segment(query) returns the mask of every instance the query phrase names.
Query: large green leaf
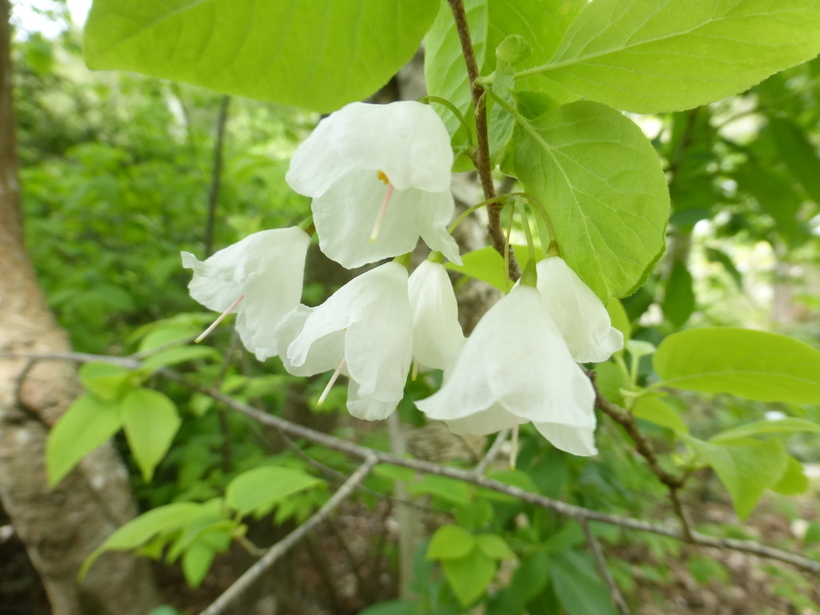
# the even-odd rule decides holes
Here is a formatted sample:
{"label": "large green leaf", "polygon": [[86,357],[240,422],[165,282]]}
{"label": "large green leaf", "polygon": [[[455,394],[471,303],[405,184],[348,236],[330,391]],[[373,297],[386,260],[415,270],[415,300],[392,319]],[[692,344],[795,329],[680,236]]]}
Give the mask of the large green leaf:
{"label": "large green leaf", "polygon": [[820,424],[805,419],[789,417],[778,420],[765,420],[738,426],[722,432],[710,438],[710,441],[715,442],[734,439],[740,437],[746,437],[778,433],[788,433],[807,432],[820,433]]}
{"label": "large green leaf", "polygon": [[246,471],[233,479],[226,489],[226,501],[229,506],[238,512],[241,517],[254,511],[268,507],[294,494],[318,485],[322,483],[320,479],[299,470],[284,467],[272,466],[265,466]]}
{"label": "large green leaf", "polygon": [[573,550],[567,550],[554,557],[551,568],[551,578],[554,589],[562,605],[570,615],[617,615],[609,593],[604,583],[598,575],[595,566],[587,555]]}
{"label": "large green leaf", "polygon": [[122,405],[124,428],[129,445],[145,480],[150,481],[156,466],[166,453],[181,423],[176,406],[172,400],[162,393],[148,389],[142,388],[130,391],[123,400]]}
{"label": "large green leaf", "polygon": [[787,467],[779,481],[770,487],[772,491],[784,495],[797,495],[806,492],[810,486],[810,481],[804,470],[803,464],[793,457],[789,456],[787,462]]}
{"label": "large green leaf", "polygon": [[[535,0],[524,2],[513,0],[466,0],[464,4],[479,71],[483,76],[492,73],[496,65],[495,48],[509,35],[516,34],[525,38],[532,51],[531,56],[520,65],[526,68],[544,63],[551,57],[571,22],[587,0]],[[426,37],[425,58],[425,76],[429,93],[450,100],[468,118],[472,118],[470,89],[467,71],[453,17],[446,0],[442,0],[442,9]],[[460,126],[458,120],[448,111],[443,116],[451,135],[456,135],[458,143],[462,141],[456,133]]]}
{"label": "large green leaf", "polygon": [[85,56],[90,68],[128,70],[199,85],[224,92],[327,112],[372,94],[412,57],[439,9],[437,0],[304,0],[300,2],[260,2],[250,0],[95,0],[88,18],[85,35]]}
{"label": "large green leaf", "polygon": [[118,403],[102,400],[87,393],[78,398],[59,419],[50,432],[46,445],[46,467],[50,486],[55,485],[86,455],[113,436],[122,427],[122,414]]}
{"label": "large green leaf", "polygon": [[443,560],[442,565],[444,574],[460,603],[465,606],[469,605],[483,594],[494,576],[497,569],[497,563],[489,558],[479,548],[474,548],[468,555],[460,559],[451,559]]}
{"label": "large green leaf", "polygon": [[685,438],[689,441],[715,471],[731,495],[737,515],[742,520],[746,518],[754,508],[765,490],[778,484],[788,466],[788,456],[781,442],[776,440],[764,442],[749,438],[743,438],[717,443],[707,442],[690,437]]}
{"label": "large green leaf", "polygon": [[669,212],[669,196],[666,181],[654,149],[638,127],[630,120],[610,107],[589,101],[580,101],[559,107],[531,121],[520,118],[521,144],[515,155],[515,169],[524,188],[544,205],[550,216],[562,258],[604,302],[610,294],[620,297],[629,294],[643,282],[665,247],[665,230]]}
{"label": "large green leaf", "polygon": [[587,5],[573,22],[553,57],[546,64],[519,72],[520,76],[540,75],[582,97],[638,113],[650,113],[688,109],[744,91],[773,73],[811,59],[820,52],[820,0],[596,0]]}
{"label": "large green leaf", "polygon": [[731,328],[703,328],[680,332],[669,336],[662,342],[654,356],[654,368],[662,380],[652,387],[668,387],[714,393],[724,392],[759,401],[781,401],[795,403],[820,403],[820,352],[801,342],[784,336],[759,331]]}
{"label": "large green leaf", "polygon": [[648,392],[638,397],[631,409],[632,413],[637,417],[679,432],[688,433],[689,431],[688,427],[677,411],[664,401],[664,395],[660,395],[656,393]]}

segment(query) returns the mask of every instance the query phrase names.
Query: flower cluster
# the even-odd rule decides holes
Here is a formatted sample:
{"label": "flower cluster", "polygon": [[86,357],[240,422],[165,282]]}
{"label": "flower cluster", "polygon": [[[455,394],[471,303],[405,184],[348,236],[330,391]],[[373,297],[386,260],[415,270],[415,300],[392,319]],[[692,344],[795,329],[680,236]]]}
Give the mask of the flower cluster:
{"label": "flower cluster", "polygon": [[519,284],[488,311],[467,340],[458,322],[456,298],[441,257],[460,263],[457,244],[446,229],[455,209],[449,186],[453,156],[447,130],[431,107],[411,101],[387,105],[351,104],[326,118],[294,154],[286,179],[293,190],[312,198],[312,219],[322,252],[349,269],[412,252],[421,237],[438,257],[420,264],[410,276],[400,259],[376,267],[350,281],[317,308],[299,304],[309,233],[298,227],[258,232],[202,261],[183,252],[183,265],[194,270],[190,294],[207,308],[225,313],[237,311],[236,328],[245,346],[261,360],[278,355],[289,373],[304,376],[333,372],[320,403],[340,374],[349,377],[347,406],[352,415],[369,420],[385,419],[397,408],[412,364],[445,371],[442,389],[416,405],[431,418],[445,420],[455,433],[485,434],[530,421],[555,447],[580,455],[594,455],[594,389],[577,362],[601,362],[623,346],[623,337],[611,324],[604,306],[559,256],[537,263],[537,287]]}

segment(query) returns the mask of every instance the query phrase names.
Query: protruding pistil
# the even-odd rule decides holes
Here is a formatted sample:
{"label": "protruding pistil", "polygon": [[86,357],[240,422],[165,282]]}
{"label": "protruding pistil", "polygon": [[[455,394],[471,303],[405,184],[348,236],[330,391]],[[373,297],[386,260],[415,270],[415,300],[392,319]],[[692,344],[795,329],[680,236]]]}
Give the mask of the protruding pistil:
{"label": "protruding pistil", "polygon": [[388,205],[394,191],[394,187],[385,173],[381,171],[377,171],[377,176],[379,180],[386,184],[387,188],[375,223],[370,238],[371,243],[375,243],[377,239],[386,211]]}
{"label": "protruding pistil", "polygon": [[198,337],[194,340],[196,344],[197,343],[201,342],[204,338],[212,332],[219,324],[244,298],[244,294],[242,294]]}

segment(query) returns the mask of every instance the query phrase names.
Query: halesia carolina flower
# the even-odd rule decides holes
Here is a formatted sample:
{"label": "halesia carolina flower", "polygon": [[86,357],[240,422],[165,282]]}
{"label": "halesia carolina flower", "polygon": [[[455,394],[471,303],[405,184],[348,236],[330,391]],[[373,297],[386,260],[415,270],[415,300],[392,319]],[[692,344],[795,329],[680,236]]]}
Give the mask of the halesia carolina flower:
{"label": "halesia carolina flower", "polygon": [[421,237],[432,249],[442,252],[449,260],[460,263],[458,245],[445,229],[454,213],[454,202],[449,189],[453,156],[447,131],[441,119],[430,106],[412,101],[403,101],[384,105],[353,103],[327,117],[295,152],[285,180],[296,192],[313,198],[312,212],[322,251],[330,258],[350,269],[412,251]]}
{"label": "halesia carolina flower", "polygon": [[418,363],[429,368],[448,370],[453,364],[465,340],[458,318],[458,311],[456,299],[451,282],[443,265],[426,259],[409,277],[409,295],[413,321],[413,356]]}
{"label": "halesia carolina flower", "polygon": [[539,292],[533,287],[519,285],[486,313],[467,340],[442,388],[429,398],[415,403],[430,418],[445,420],[454,433],[487,434],[522,423],[532,422],[538,431],[557,448],[579,455],[595,455],[594,432],[596,421],[594,410],[595,391],[589,380],[572,358],[562,337],[548,313]]}
{"label": "halesia carolina flower", "polygon": [[277,340],[284,366],[292,375],[305,376],[336,370],[326,392],[340,373],[349,376],[348,408],[352,415],[367,420],[384,419],[392,413],[402,397],[412,358],[412,325],[408,295],[408,277],[406,269],[400,264],[391,262],[360,275],[337,291],[323,304],[315,308],[300,306],[287,315],[277,328]]}
{"label": "halesia carolina flower", "polygon": [[605,307],[594,293],[560,257],[550,257],[537,263],[537,286],[542,295],[547,310],[564,338],[573,358],[578,362],[582,363],[606,361],[613,353],[624,347],[623,333],[611,326],[611,319]]}
{"label": "halesia carolina flower", "polygon": [[286,314],[299,304],[302,291],[305,260],[310,238],[300,227],[257,232],[232,245],[217,252],[204,261],[199,261],[192,253],[182,252],[183,266],[194,270],[193,278],[189,285],[190,294],[197,301],[209,309],[226,314],[233,310],[237,312],[236,328],[245,347],[260,360],[276,355],[278,351],[274,334],[275,327]]}

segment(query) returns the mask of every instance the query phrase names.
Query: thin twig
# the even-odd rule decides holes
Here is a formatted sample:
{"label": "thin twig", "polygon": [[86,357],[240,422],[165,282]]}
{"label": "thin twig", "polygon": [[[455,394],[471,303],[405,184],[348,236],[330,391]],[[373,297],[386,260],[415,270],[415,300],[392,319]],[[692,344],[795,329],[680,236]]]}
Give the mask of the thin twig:
{"label": "thin twig", "polygon": [[230,95],[223,95],[221,102],[216,131],[216,141],[214,149],[214,158],[208,203],[208,213],[204,239],[205,257],[212,255],[216,211],[219,199],[221,183],[221,174],[223,163],[224,135],[227,122],[229,104],[231,99]]}
{"label": "thin twig", "polygon": [[[331,449],[340,451],[356,457],[408,468],[427,473],[448,477],[511,496],[525,502],[580,521],[596,521],[635,530],[653,533],[703,546],[744,552],[783,562],[816,574],[820,574],[820,562],[793,553],[762,545],[753,541],[716,537],[694,532],[688,538],[681,529],[624,516],[604,513],[564,502],[478,475],[473,470],[463,470],[422,460],[399,457],[332,436],[286,420],[239,401],[215,389],[194,382],[172,369],[160,368],[157,374],[210,397],[262,424],[279,429],[293,436],[306,439]],[[137,370],[142,364],[132,359],[82,353],[50,353],[44,354],[8,353],[0,354],[0,358],[34,358],[40,360],[66,360],[78,362],[98,361],[111,363]]]}
{"label": "thin twig", "polygon": [[595,388],[596,394],[595,406],[623,427],[633,442],[636,450],[646,461],[648,469],[667,487],[674,512],[680,522],[684,539],[689,542],[693,542],[690,524],[682,507],[678,492],[684,486],[686,475],[676,476],[668,472],[661,467],[655,454],[649,442],[640,431],[632,413],[619,407],[605,399],[595,383],[594,373],[590,373],[591,380]]}
{"label": "thin twig", "polygon": [[582,522],[581,525],[585,533],[589,547],[593,555],[600,573],[604,580],[608,588],[613,605],[617,607],[622,615],[631,615],[630,610],[608,567],[599,543],[590,528],[588,522]]}
{"label": "thin twig", "polygon": [[487,468],[494,460],[505,443],[510,431],[509,429],[504,429],[499,432],[490,448],[488,450],[485,455],[473,470],[476,474],[483,475]]}
{"label": "thin twig", "polygon": [[222,613],[253,583],[272,566],[275,562],[326,518],[347,498],[352,494],[358,484],[362,482],[373,467],[379,462],[375,455],[366,456],[365,461],[335,493],[322,508],[296,529],[270,548],[267,553],[238,579],[215,601],[200,614],[203,615],[217,615]]}
{"label": "thin twig", "polygon": [[[449,0],[466,64],[472,98],[476,128],[477,145],[474,159],[486,200],[496,197],[496,192],[491,172],[486,107],[486,95],[483,88],[477,81],[480,75],[471,39],[463,0]],[[488,231],[493,247],[503,256],[504,252],[505,238],[500,218],[500,213],[504,204],[493,204],[488,206]],[[520,278],[520,268],[512,251],[509,255],[509,271],[513,280]]]}

